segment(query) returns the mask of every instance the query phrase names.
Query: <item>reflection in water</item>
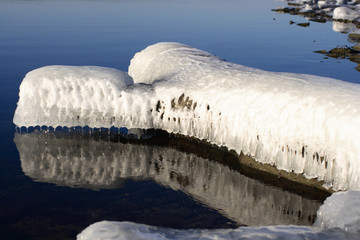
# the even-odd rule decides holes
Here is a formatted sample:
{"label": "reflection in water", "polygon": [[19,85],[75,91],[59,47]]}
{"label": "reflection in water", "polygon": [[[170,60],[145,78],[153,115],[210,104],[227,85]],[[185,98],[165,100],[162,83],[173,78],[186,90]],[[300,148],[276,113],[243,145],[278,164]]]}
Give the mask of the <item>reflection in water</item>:
{"label": "reflection in water", "polygon": [[287,224],[299,224],[308,225],[312,223],[321,202],[310,200],[295,194],[262,183],[256,180],[246,177],[222,164],[199,157],[191,153],[187,153],[167,147],[154,146],[104,141],[97,141],[91,138],[83,139],[79,135],[57,137],[50,133],[32,133],[30,134],[16,134],[14,140],[21,157],[21,166],[25,174],[37,181],[53,183],[59,185],[97,189],[102,188],[116,188],[121,187],[121,182],[126,179],[139,180],[151,179],[159,184],[186,193],[209,207],[217,210],[229,218],[241,224],[252,225]]}
{"label": "reflection in water", "polygon": [[333,24],[333,31],[343,33],[355,33],[359,34],[360,32],[360,28],[358,28],[352,23],[350,23],[340,22],[335,21],[331,24]]}

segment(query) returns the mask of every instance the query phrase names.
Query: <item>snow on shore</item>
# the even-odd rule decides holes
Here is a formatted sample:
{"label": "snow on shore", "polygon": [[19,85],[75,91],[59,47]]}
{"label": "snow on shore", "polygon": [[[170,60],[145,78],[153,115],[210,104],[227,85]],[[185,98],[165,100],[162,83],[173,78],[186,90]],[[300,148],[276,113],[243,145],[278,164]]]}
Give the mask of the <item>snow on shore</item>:
{"label": "snow on shore", "polygon": [[305,13],[310,13],[308,12],[314,13],[318,15],[324,15],[338,21],[349,21],[356,22],[360,21],[360,2],[357,0],[286,0],[290,4],[294,5],[299,8],[300,8],[300,12]]}

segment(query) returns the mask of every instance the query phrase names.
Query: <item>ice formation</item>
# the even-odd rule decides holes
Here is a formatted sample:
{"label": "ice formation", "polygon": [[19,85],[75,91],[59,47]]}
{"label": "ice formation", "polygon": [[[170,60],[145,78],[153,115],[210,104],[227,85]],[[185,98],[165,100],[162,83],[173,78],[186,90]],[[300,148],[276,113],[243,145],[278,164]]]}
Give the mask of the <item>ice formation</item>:
{"label": "ice formation", "polygon": [[132,84],[132,79],[124,72],[109,68],[90,66],[47,66],[28,73],[20,86],[20,96],[17,108],[14,117],[14,123],[20,126],[66,126],[76,124],[80,126],[91,125],[94,127],[107,127],[109,124],[102,126],[101,121],[97,121],[100,125],[94,125],[95,121],[93,119],[99,118],[105,115],[113,116],[115,106],[110,104],[116,103],[113,100],[119,98],[119,90],[124,89],[127,85]]}
{"label": "ice formation", "polygon": [[35,180],[73,187],[82,187],[95,189],[104,188],[117,188],[125,179],[142,180],[151,179],[159,184],[185,193],[205,205],[220,212],[227,217],[238,223],[252,226],[282,224],[312,225],[320,203],[268,185],[240,174],[239,172],[217,162],[199,157],[194,154],[182,152],[172,148],[134,144],[123,144],[119,142],[112,142],[96,141],[92,139],[68,138],[57,138],[48,134],[17,134],[14,140],[20,154],[21,166],[25,174]]}
{"label": "ice formation", "polygon": [[339,228],[349,232],[352,232],[360,234],[360,191],[349,191],[347,192],[341,192],[335,193],[325,201],[323,205],[320,208],[317,214],[317,220],[314,225],[323,228]]}
{"label": "ice formation", "polygon": [[355,240],[359,238],[359,235],[355,233],[346,232],[336,229],[321,230],[315,227],[287,226],[252,227],[242,227],[235,229],[230,229],[202,230],[198,229],[182,230],[169,229],[128,222],[118,222],[102,221],[91,225],[80,233],[77,237],[78,240],[148,240],[178,240],[182,239],[193,240],[227,240],[240,239],[263,240],[288,239],[295,240],[301,240],[305,239],[312,240],[335,240],[342,239]]}
{"label": "ice formation", "polygon": [[85,67],[50,66],[35,70],[27,74],[20,87],[20,97],[14,117],[14,123],[18,126],[78,126],[101,127],[156,128],[205,140],[254,157],[257,161],[274,165],[279,169],[302,174],[309,178],[316,178],[335,190],[360,188],[360,150],[358,146],[360,134],[360,85],[315,76],[298,74],[268,72],[227,62],[209,53],[178,43],[159,43],[148,47],[134,56],[129,67],[129,73],[135,84],[131,80],[127,74],[113,69]]}
{"label": "ice formation", "polygon": [[343,6],[345,7],[338,7],[334,9],[333,15],[333,19],[347,20],[351,21],[358,20],[356,19],[360,18],[360,7],[353,9]]}

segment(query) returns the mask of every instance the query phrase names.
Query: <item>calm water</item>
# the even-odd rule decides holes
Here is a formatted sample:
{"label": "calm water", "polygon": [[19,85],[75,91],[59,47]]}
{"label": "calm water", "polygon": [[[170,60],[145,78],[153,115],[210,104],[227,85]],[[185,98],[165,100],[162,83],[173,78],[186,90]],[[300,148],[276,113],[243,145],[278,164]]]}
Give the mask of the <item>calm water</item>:
{"label": "calm water", "polygon": [[[166,146],[129,144],[88,139],[71,138],[64,136],[57,138],[40,134],[15,134],[12,118],[16,107],[19,86],[26,73],[41,66],[57,64],[70,65],[92,65],[113,67],[126,71],[133,54],[149,45],[161,41],[174,41],[183,43],[208,51],[229,61],[266,70],[305,73],[331,77],[353,82],[360,82],[360,73],[355,70],[356,64],[347,60],[333,59],[324,60],[322,55],[312,52],[318,50],[329,50],[339,45],[351,45],[347,40],[347,35],[332,31],[332,23],[323,24],[312,22],[309,28],[289,25],[289,21],[304,22],[302,17],[277,14],[269,10],[285,3],[280,1],[266,0],[222,1],[218,0],[180,1],[161,0],[87,1],[0,1],[0,147],[1,151],[0,164],[0,234],[2,239],[50,239],[75,238],[76,234],[91,223],[105,219],[123,221],[131,221],[175,228],[213,228],[276,223],[310,224],[320,203],[264,184],[260,181],[246,177],[232,167]],[[259,218],[259,209],[268,209],[268,218]],[[238,202],[228,199],[229,194],[243,200]],[[288,199],[293,204],[289,205],[277,199]],[[250,209],[249,214],[243,214],[244,209]],[[218,189],[225,191],[219,195]],[[238,186],[233,189],[225,186]]]}

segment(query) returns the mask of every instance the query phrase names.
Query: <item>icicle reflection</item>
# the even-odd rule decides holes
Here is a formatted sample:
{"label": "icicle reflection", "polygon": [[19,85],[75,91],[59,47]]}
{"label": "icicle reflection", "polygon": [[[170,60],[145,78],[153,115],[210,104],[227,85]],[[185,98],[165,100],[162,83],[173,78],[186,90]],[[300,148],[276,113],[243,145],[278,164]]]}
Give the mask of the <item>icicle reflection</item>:
{"label": "icicle reflection", "polygon": [[[52,183],[65,186],[89,188],[93,189],[121,187],[121,182],[127,179],[140,180],[151,179],[159,184],[185,193],[209,207],[217,210],[229,218],[241,224],[252,225],[296,224],[309,225],[313,222],[321,202],[310,200],[300,196],[263,183],[245,176],[217,162],[208,160],[191,153],[187,153],[168,147],[124,143],[111,141],[99,141],[89,135],[105,133],[109,139],[116,134],[127,129],[96,129],[76,128],[71,130],[69,134],[62,134],[49,129],[24,134],[17,132],[14,140],[20,154],[21,166],[24,173],[36,181]],[[141,135],[143,130],[129,130],[127,134]],[[62,132],[68,132],[64,128]]]}

